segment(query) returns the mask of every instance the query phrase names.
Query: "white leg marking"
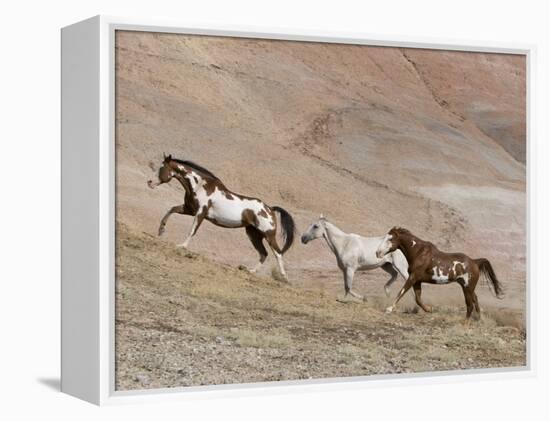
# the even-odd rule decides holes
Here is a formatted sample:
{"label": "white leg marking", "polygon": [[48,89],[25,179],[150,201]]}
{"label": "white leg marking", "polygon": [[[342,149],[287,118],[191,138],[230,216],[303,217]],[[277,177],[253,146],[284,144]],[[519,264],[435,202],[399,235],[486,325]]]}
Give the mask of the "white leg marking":
{"label": "white leg marking", "polygon": [[280,273],[286,280],[287,276],[286,272],[285,270],[283,261],[282,257],[283,256],[276,252],[274,252],[274,253],[276,257]]}
{"label": "white leg marking", "polygon": [[198,217],[195,217],[194,219],[188,235],[186,239],[185,239],[183,243],[177,245],[177,247],[184,248],[188,248],[189,243],[195,232],[198,222]]}
{"label": "white leg marking", "polygon": [[259,262],[250,270],[248,270],[252,273],[255,273],[262,267],[263,263],[264,262]]}

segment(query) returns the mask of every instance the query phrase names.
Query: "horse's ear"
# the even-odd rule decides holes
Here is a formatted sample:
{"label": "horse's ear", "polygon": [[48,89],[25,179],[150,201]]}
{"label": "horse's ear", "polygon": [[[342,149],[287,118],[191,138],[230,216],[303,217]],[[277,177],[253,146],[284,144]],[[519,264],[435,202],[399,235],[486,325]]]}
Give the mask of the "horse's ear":
{"label": "horse's ear", "polygon": [[165,161],[167,157],[165,153],[163,151],[163,158]]}
{"label": "horse's ear", "polygon": [[322,214],[320,214],[319,219],[324,220],[326,220],[325,216]]}

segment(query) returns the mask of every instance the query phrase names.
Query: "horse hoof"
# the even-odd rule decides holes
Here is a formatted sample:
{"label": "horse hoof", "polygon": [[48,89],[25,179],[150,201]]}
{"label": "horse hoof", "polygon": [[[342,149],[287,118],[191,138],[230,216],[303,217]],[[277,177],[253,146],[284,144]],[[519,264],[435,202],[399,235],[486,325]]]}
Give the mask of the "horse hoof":
{"label": "horse hoof", "polygon": [[393,307],[389,306],[391,307],[387,307],[385,310],[385,313],[388,314],[392,313],[393,311]]}
{"label": "horse hoof", "polygon": [[336,301],[342,303],[346,304],[350,302],[351,300],[350,296],[347,294],[343,294],[345,295],[339,295],[336,297]]}
{"label": "horse hoof", "polygon": [[162,236],[164,234],[165,230],[164,228],[159,228],[158,232],[158,236]]}
{"label": "horse hoof", "polygon": [[337,297],[336,300],[338,302],[346,304],[353,303],[361,303],[367,300],[363,297],[360,298],[349,295],[345,295],[342,297]]}
{"label": "horse hoof", "polygon": [[462,323],[463,327],[467,328],[471,327],[471,320],[469,319],[465,319]]}
{"label": "horse hoof", "polygon": [[185,250],[187,249],[187,245],[183,243],[179,244],[177,244],[176,247],[181,249],[185,249]]}

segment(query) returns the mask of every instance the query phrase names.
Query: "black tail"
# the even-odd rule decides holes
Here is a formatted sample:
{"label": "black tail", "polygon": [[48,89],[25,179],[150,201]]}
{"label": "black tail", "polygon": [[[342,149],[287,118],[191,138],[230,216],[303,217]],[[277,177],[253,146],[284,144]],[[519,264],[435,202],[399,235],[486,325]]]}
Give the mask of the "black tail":
{"label": "black tail", "polygon": [[292,245],[294,241],[296,226],[295,228],[295,223],[292,217],[286,210],[282,208],[277,206],[273,206],[272,209],[280,214],[281,223],[282,227],[282,236],[284,243],[284,245],[281,251],[283,255]]}
{"label": "black tail", "polygon": [[474,259],[479,268],[481,273],[490,281],[493,287],[496,297],[500,299],[504,298],[504,292],[501,284],[498,280],[492,266],[488,260],[484,258]]}

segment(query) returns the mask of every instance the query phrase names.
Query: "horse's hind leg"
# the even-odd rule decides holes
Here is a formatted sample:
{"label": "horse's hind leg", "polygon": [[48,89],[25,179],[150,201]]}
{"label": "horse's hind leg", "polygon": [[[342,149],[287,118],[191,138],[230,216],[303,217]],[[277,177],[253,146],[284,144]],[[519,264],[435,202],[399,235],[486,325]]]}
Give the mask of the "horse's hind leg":
{"label": "horse's hind leg", "polygon": [[474,307],[476,312],[476,316],[475,319],[478,320],[480,319],[481,315],[480,308],[478,300],[478,298],[475,292],[472,292],[472,295]]}
{"label": "horse's hind leg", "polygon": [[470,281],[469,286],[471,290],[472,297],[474,306],[476,312],[476,316],[475,319],[478,320],[481,318],[481,313],[477,295],[475,291],[476,286],[479,279],[479,273],[477,276],[473,275]]}
{"label": "horse's hind leg", "polygon": [[279,270],[282,276],[288,281],[287,275],[284,267],[284,263],[282,257],[282,253],[276,241],[275,232],[274,230],[268,232],[264,234],[267,242],[275,256],[278,264]]}
{"label": "horse's hind leg", "polygon": [[385,283],[384,288],[385,293],[389,298],[390,292],[390,287],[397,278],[398,274],[397,270],[394,267],[391,263],[386,263],[380,267],[389,274],[391,275],[391,278]]}
{"label": "horse's hind leg", "polygon": [[467,311],[466,312],[466,319],[469,320],[471,316],[474,306],[473,292],[467,287],[463,287],[463,292],[464,294]]}
{"label": "horse's hind leg", "polygon": [[174,213],[185,214],[185,206],[183,205],[178,205],[180,206],[175,206],[170,209],[161,220],[160,225],[158,231],[158,235],[161,236],[165,231],[165,226],[170,216]]}
{"label": "horse's hind leg", "polygon": [[421,295],[422,291],[420,282],[419,282],[415,284],[414,283],[413,287],[415,295],[415,300],[418,306],[419,306],[426,312],[432,312],[432,310],[431,306],[427,306],[423,303],[421,299]]}
{"label": "horse's hind leg", "polygon": [[248,237],[256,250],[257,250],[260,256],[260,259],[258,263],[254,268],[249,270],[250,272],[255,273],[262,265],[265,261],[268,254],[266,249],[263,243],[263,234],[252,226],[247,226],[245,229]]}

